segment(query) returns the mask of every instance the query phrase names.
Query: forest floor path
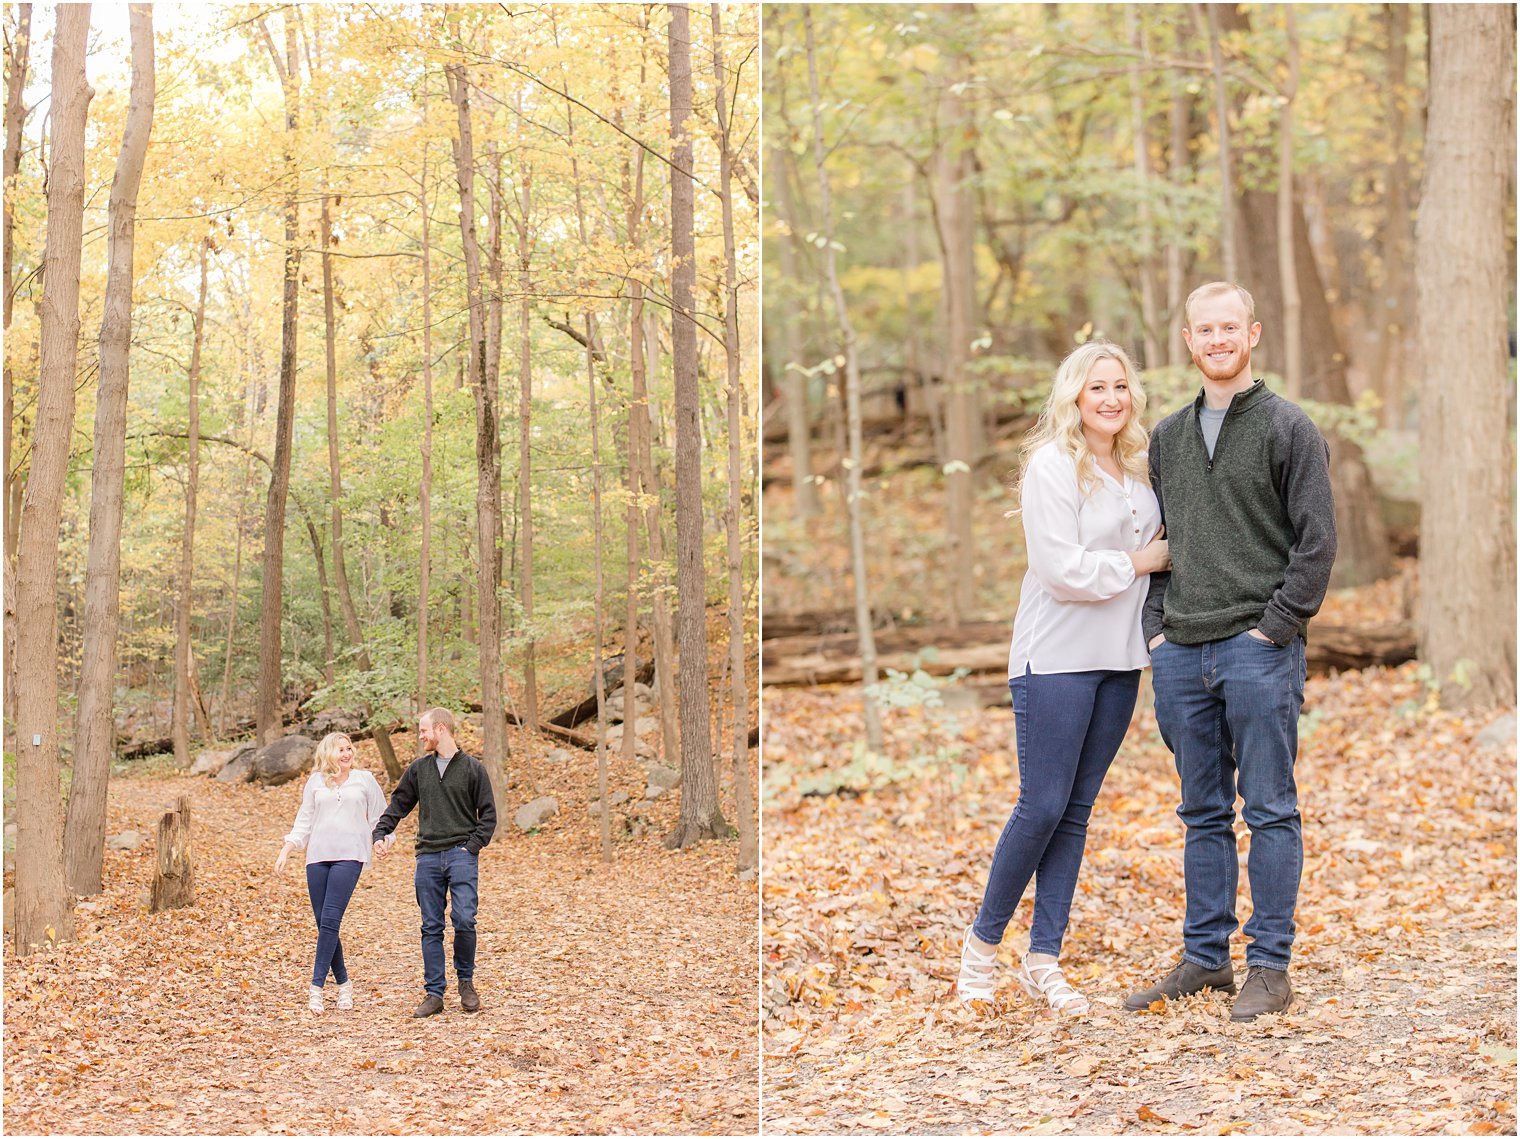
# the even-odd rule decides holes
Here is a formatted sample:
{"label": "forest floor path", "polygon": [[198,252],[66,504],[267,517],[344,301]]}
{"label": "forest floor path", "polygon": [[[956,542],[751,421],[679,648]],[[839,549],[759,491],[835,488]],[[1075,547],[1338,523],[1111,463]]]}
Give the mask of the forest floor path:
{"label": "forest floor path", "polygon": [[[314,1016],[305,1008],[315,933],[299,854],[282,877],[271,866],[299,805],[302,780],[268,790],[176,775],[127,776],[111,781],[108,834],[136,828],[150,839],[135,851],[107,851],[105,892],[75,909],[81,941],[21,960],[5,947],[4,1119],[9,1134],[232,1134],[755,1133],[757,1126],[756,883],[734,878],[732,842],[667,853],[659,838],[675,820],[676,794],[658,804],[651,833],[615,844],[614,864],[603,865],[595,823],[580,801],[531,835],[512,826],[514,803],[500,806],[497,836],[481,857],[476,982],[483,1008],[473,1016],[460,1011],[451,965],[444,1013],[419,1021],[409,1015],[423,996],[418,915],[412,883],[415,813],[402,824],[396,853],[365,870],[341,933],[355,992],[355,1010]],[[192,797],[198,902],[188,909],[148,914],[155,820],[184,792]],[[361,744],[361,765],[380,770],[372,744]],[[526,801],[549,775],[519,780]]]}
{"label": "forest floor path", "polygon": [[[1168,971],[1180,950],[1183,892],[1176,772],[1157,732],[1146,683],[1133,727],[1096,803],[1063,956],[1068,977],[1094,1004],[1089,1016],[1072,1020],[1033,1004],[1014,983],[1013,971],[1027,941],[1031,899],[1020,906],[1001,951],[999,999],[991,1017],[964,1011],[955,995],[961,933],[975,914],[996,840],[1018,794],[1012,711],[887,709],[886,759],[850,762],[851,744],[862,735],[858,689],[766,689],[765,880],[763,897],[764,1123],[767,1134],[888,1133],[1515,1134],[1515,757],[1513,732],[1490,747],[1476,738],[1494,717],[1469,719],[1442,712],[1413,665],[1309,679],[1297,772],[1306,848],[1292,979],[1297,1003],[1284,1015],[1233,1025],[1226,996],[1199,996],[1149,1015],[1124,1012],[1123,998]],[[1245,828],[1241,826],[1240,919],[1249,915]],[[1243,937],[1233,939],[1237,980],[1243,980]]]}

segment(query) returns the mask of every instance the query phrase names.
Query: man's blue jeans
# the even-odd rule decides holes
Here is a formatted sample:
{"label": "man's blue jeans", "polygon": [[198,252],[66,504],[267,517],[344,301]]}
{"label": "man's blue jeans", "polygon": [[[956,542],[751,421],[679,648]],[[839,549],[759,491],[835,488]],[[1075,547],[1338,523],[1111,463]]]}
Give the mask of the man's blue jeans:
{"label": "man's blue jeans", "polygon": [[1221,968],[1229,961],[1229,939],[1238,927],[1235,906],[1238,882],[1238,854],[1234,830],[1236,790],[1244,801],[1242,815],[1251,833],[1248,867],[1253,912],[1244,930],[1250,939],[1246,964],[1286,970],[1295,933],[1294,916],[1303,861],[1301,827],[1294,776],[1298,718],[1302,706],[1306,664],[1302,636],[1282,648],[1246,633],[1199,645],[1160,644],[1151,652],[1157,721],[1164,741],[1173,753],[1181,784],[1181,804],[1177,813],[1186,825],[1184,856],[1186,912],[1183,934],[1185,959],[1209,970]]}
{"label": "man's blue jeans", "polygon": [[1032,877],[1036,885],[1029,952],[1059,956],[1084,852],[1089,816],[1105,775],[1129,727],[1138,692],[1139,670],[1036,674],[1028,672],[1009,681],[1015,715],[1020,786],[1018,802],[997,843],[982,904],[972,932],[986,944],[998,944]]}
{"label": "man's blue jeans", "polygon": [[478,898],[478,857],[460,846],[444,851],[417,854],[414,880],[417,899],[422,918],[421,939],[426,993],[442,997],[446,988],[443,936],[446,901],[450,902],[449,911],[454,931],[453,947],[454,967],[457,981],[472,980],[476,953],[476,914]]}

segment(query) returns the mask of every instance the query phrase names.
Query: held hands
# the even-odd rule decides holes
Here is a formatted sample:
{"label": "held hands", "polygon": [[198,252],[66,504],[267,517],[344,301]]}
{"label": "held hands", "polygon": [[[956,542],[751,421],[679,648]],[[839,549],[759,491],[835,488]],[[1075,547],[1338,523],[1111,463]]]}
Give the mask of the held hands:
{"label": "held hands", "polygon": [[378,841],[373,844],[374,853],[380,858],[387,857],[395,841],[395,834],[393,833]]}

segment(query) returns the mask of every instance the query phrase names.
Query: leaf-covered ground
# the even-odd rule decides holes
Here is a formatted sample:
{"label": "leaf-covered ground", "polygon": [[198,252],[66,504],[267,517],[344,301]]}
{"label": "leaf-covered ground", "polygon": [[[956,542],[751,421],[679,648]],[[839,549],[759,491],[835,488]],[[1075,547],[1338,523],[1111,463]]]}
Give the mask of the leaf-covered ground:
{"label": "leaf-covered ground", "polygon": [[[765,868],[762,906],[764,1115],[767,1133],[1191,1132],[1232,1133],[1514,1134],[1515,1130],[1515,744],[1479,748],[1473,738],[1486,722],[1441,713],[1412,666],[1309,680],[1298,773],[1306,853],[1292,979],[1298,1000],[1289,1013],[1245,1026],[1229,1023],[1227,997],[1194,998],[1159,1015],[1125,1013],[1122,998],[1170,967],[1181,946],[1183,826],[1175,815],[1177,778],[1156,730],[1148,692],[1096,806],[1063,958],[1069,978],[1094,1001],[1091,1015],[1074,1021],[1034,1007],[1012,981],[1014,955],[1025,950],[1031,902],[1026,897],[1005,939],[997,1014],[983,1018],[962,1010],[954,994],[960,934],[975,914],[993,846],[1018,793],[1011,711],[889,710],[886,761],[854,758],[861,731],[858,693],[848,689],[766,689]],[[1249,916],[1249,889],[1241,873],[1240,920]],[[1232,942],[1238,978],[1243,972],[1243,936]],[[1250,842],[1240,824],[1242,861]]]}
{"label": "leaf-covered ground", "polygon": [[[269,868],[300,802],[300,781],[267,791],[180,776],[126,777],[112,780],[109,834],[133,827],[151,836],[157,818],[184,791],[193,796],[198,903],[192,908],[151,916],[144,905],[154,858],[151,840],[135,852],[107,852],[105,893],[76,909],[81,942],[21,960],[5,947],[4,1126],[12,1134],[233,1134],[754,1133],[757,1127],[756,886],[733,876],[734,843],[709,843],[678,854],[664,851],[659,838],[675,822],[675,794],[655,806],[649,835],[615,844],[615,863],[605,867],[586,799],[596,774],[589,755],[553,765],[540,745],[514,733],[513,793],[493,842],[482,855],[476,981],[484,1008],[474,1016],[460,1012],[451,974],[445,1013],[419,1022],[408,1015],[422,996],[418,914],[411,883],[415,814],[403,824],[396,854],[365,872],[345,921],[342,938],[355,990],[355,1011],[314,1017],[304,1007],[315,935],[298,855],[282,879]],[[559,794],[561,813],[536,834],[523,835],[511,823],[516,806],[539,793]],[[640,795],[643,774],[616,766],[612,789]],[[360,762],[380,771],[372,745],[364,743]]]}

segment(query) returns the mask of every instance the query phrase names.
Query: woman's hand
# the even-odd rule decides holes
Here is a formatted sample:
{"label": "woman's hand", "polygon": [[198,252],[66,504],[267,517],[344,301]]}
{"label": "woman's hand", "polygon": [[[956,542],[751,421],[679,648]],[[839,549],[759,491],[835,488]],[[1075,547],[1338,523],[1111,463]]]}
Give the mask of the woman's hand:
{"label": "woman's hand", "polygon": [[1171,566],[1168,543],[1162,531],[1149,543],[1139,551],[1131,552],[1129,555],[1134,565],[1136,576],[1169,570]]}
{"label": "woman's hand", "polygon": [[274,869],[276,873],[283,873],[285,869],[287,861],[291,848],[288,843],[283,845],[274,863]]}

